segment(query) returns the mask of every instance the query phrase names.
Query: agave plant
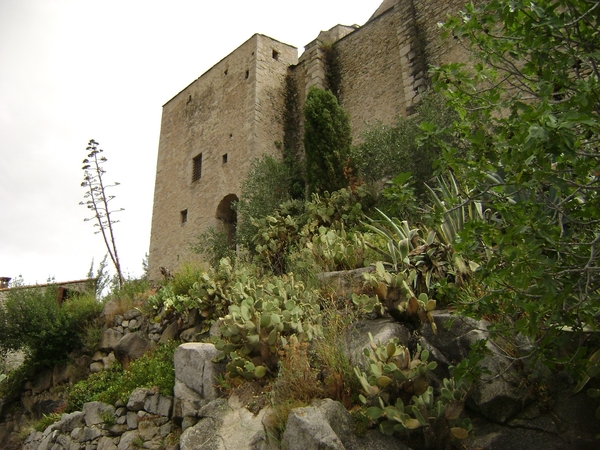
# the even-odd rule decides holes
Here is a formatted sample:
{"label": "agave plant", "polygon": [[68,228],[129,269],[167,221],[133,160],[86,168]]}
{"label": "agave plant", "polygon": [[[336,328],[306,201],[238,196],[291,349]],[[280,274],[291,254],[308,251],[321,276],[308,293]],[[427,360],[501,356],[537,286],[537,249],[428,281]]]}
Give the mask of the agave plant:
{"label": "agave plant", "polygon": [[426,188],[428,189],[434,204],[434,210],[442,214],[442,221],[437,230],[438,237],[440,241],[447,245],[451,245],[454,241],[456,237],[464,228],[466,222],[483,220],[489,215],[489,211],[484,212],[482,202],[470,199],[470,191],[466,192],[466,199],[463,194],[453,174],[450,173],[445,177],[440,176],[436,177],[438,187],[437,191],[425,183]]}

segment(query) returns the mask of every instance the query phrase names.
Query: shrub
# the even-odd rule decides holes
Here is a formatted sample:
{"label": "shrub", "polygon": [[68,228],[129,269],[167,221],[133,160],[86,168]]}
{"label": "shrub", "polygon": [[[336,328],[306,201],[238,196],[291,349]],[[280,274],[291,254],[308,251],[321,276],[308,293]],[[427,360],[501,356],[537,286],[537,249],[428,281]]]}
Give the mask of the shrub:
{"label": "shrub", "polygon": [[178,343],[171,342],[167,344],[161,344],[154,350],[145,354],[140,358],[132,362],[126,371],[118,363],[106,370],[92,374],[85,380],[80,381],[69,391],[68,404],[69,411],[81,410],[85,402],[98,401],[114,404],[119,400],[126,401],[130,394],[137,388],[157,388],[165,395],[172,395],[175,381],[174,374],[173,355]]}
{"label": "shrub", "polygon": [[91,294],[77,295],[64,301],[62,306],[58,305],[56,288],[48,287],[44,289],[38,288],[19,288],[8,291],[7,297],[0,307],[0,352],[5,353],[10,350],[23,350],[31,361],[35,361],[40,366],[51,366],[56,363],[65,361],[69,352],[81,346],[83,335],[89,323],[100,314],[102,306]]}
{"label": "shrub", "polygon": [[[329,228],[342,234],[342,228],[348,233],[361,226],[360,221],[363,217],[363,203],[370,205],[372,201],[369,192],[360,187],[354,192],[346,188],[332,193],[326,192],[322,195],[313,194],[312,201],[303,203],[298,201],[290,201],[283,204],[272,214],[260,220],[256,220],[257,232],[253,239],[256,253],[255,260],[278,275],[286,272],[290,255],[295,251],[302,250],[308,243],[313,241],[313,237],[320,234],[322,227]],[[362,267],[362,256],[355,263]]]}
{"label": "shrub", "polygon": [[285,162],[268,155],[264,155],[259,159],[252,159],[249,173],[242,183],[240,199],[236,206],[237,216],[237,226],[236,237],[238,243],[248,248],[253,249],[252,238],[256,232],[256,226],[252,223],[252,219],[260,219],[271,214],[282,203],[291,198],[292,179],[290,169]]}
{"label": "shrub", "polygon": [[[482,266],[477,273],[480,292],[459,305],[464,313],[480,317],[496,317],[495,329],[510,339],[515,332],[523,334],[537,344],[527,357],[538,356],[553,368],[560,364],[567,370],[577,372],[585,369],[586,355],[600,344],[595,333],[586,333],[587,329],[598,330],[600,316],[599,223],[600,218],[599,173],[599,54],[591,50],[600,47],[598,4],[593,1],[540,0],[536,2],[493,0],[467,4],[465,13],[446,22],[445,29],[474,52],[471,64],[448,64],[433,71],[434,86],[443,93],[462,120],[442,132],[455,133],[458,143],[437,143],[443,147],[441,167],[452,169],[460,183],[477,188],[464,202],[479,200],[495,214],[496,223],[474,221],[467,223],[453,245]],[[430,137],[435,141],[440,130],[430,129]],[[462,148],[468,148],[468,158],[460,154]]]}
{"label": "shrub", "polygon": [[326,91],[312,86],[309,91],[306,101],[304,111],[305,122],[304,145],[305,149],[307,182],[310,193],[321,193],[325,191],[333,192],[348,186],[349,183],[345,175],[345,169],[352,167],[350,150],[352,141],[349,118],[331,91]]}
{"label": "shrub", "polygon": [[[203,255],[204,259],[209,263],[212,268],[217,268],[221,259],[228,258],[234,262],[237,257],[235,248],[230,242],[227,230],[223,229],[217,229],[213,227],[209,227],[207,230],[199,235],[196,240],[191,246],[193,252]],[[238,219],[238,234],[240,229]],[[239,233],[236,237],[237,241],[239,237]]]}
{"label": "shrub", "polygon": [[[446,106],[442,96],[431,93],[427,93],[422,96],[422,101],[417,107],[414,115],[407,118],[399,117],[395,125],[373,124],[361,135],[362,143],[353,150],[353,158],[356,162],[359,175],[364,181],[371,183],[395,177],[400,173],[407,172],[411,174],[417,196],[423,198],[427,195],[423,183],[430,181],[434,173],[434,162],[441,154],[441,146],[432,144],[420,145],[419,136],[423,133],[421,122],[432,123],[442,127],[449,125],[459,117],[454,110]],[[452,138],[451,133],[446,133],[438,137],[449,142]]]}

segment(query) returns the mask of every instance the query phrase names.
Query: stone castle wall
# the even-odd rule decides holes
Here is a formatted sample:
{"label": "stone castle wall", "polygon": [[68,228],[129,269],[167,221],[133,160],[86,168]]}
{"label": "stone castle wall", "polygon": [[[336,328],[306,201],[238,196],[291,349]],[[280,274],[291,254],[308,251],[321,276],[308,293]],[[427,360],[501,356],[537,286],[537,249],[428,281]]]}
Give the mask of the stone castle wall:
{"label": "stone castle wall", "polygon": [[[164,105],[157,168],[149,259],[149,275],[151,279],[160,279],[160,266],[174,272],[185,262],[201,259],[188,249],[197,236],[209,227],[225,227],[232,234],[236,216],[230,205],[240,196],[240,184],[248,172],[252,158],[265,154],[281,155],[279,143],[284,142],[284,103],[286,74],[293,79],[298,95],[298,112],[302,111],[310,86],[327,87],[327,67],[324,45],[332,46],[340,71],[338,97],[342,106],[349,113],[355,142],[359,142],[361,133],[369,122],[379,121],[390,124],[400,116],[410,115],[419,100],[419,93],[427,86],[427,68],[432,64],[466,60],[468,54],[451,39],[442,42],[438,24],[446,19],[447,14],[458,12],[464,0],[441,1],[437,0],[385,0],[368,22],[361,27],[339,25],[321,33],[314,41],[308,44],[299,60],[295,48],[259,34],[252,37]],[[202,177],[192,182],[193,160],[202,153]]]}
{"label": "stone castle wall", "polygon": [[[251,159],[264,153],[274,154],[277,150],[274,142],[283,140],[281,121],[283,98],[281,91],[288,66],[297,62],[297,50],[265,36],[256,34],[169,101],[163,108],[157,166],[149,259],[149,274],[152,279],[158,279],[161,267],[172,270],[198,257],[189,248],[196,237],[210,226],[219,227],[219,218],[228,222],[232,221],[231,201],[237,199],[243,174],[247,173]],[[193,180],[194,161],[201,153],[202,159],[200,179]]]}

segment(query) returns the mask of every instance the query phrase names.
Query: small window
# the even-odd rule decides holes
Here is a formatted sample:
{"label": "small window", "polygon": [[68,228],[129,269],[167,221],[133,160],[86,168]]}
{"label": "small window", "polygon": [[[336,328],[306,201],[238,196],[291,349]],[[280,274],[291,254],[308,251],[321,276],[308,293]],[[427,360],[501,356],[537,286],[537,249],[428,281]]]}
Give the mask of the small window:
{"label": "small window", "polygon": [[228,154],[226,153],[222,155],[222,163],[224,164],[228,162]]}
{"label": "small window", "polygon": [[279,58],[279,52],[273,49],[272,52],[272,58],[276,60],[280,59]]}
{"label": "small window", "polygon": [[194,182],[200,179],[202,174],[202,153],[200,153],[200,154],[193,158],[193,165],[192,182]]}
{"label": "small window", "polygon": [[181,224],[183,224],[187,222],[188,218],[188,211],[186,208],[184,211],[183,209],[180,213]]}
{"label": "small window", "polygon": [[245,74],[245,78],[248,79],[249,77],[249,70],[246,70]]}
{"label": "small window", "polygon": [[228,76],[228,70],[227,68],[224,72],[225,77],[227,74]]}

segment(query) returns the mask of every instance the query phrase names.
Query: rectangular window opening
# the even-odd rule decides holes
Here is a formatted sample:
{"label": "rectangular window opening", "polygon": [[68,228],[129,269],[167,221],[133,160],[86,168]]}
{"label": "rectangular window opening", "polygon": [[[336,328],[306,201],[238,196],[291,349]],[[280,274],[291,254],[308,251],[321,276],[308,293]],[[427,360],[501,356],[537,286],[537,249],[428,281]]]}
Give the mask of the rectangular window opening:
{"label": "rectangular window opening", "polygon": [[180,215],[181,223],[183,224],[187,222],[188,218],[188,210],[186,209],[181,211],[180,210]]}
{"label": "rectangular window opening", "polygon": [[228,162],[228,154],[226,153],[222,155],[222,163],[224,164]]}
{"label": "rectangular window opening", "polygon": [[202,153],[200,153],[200,154],[193,158],[193,165],[192,182],[194,182],[200,179],[202,174]]}
{"label": "rectangular window opening", "polygon": [[279,52],[273,49],[272,52],[272,58],[276,60],[280,59],[279,58]]}

